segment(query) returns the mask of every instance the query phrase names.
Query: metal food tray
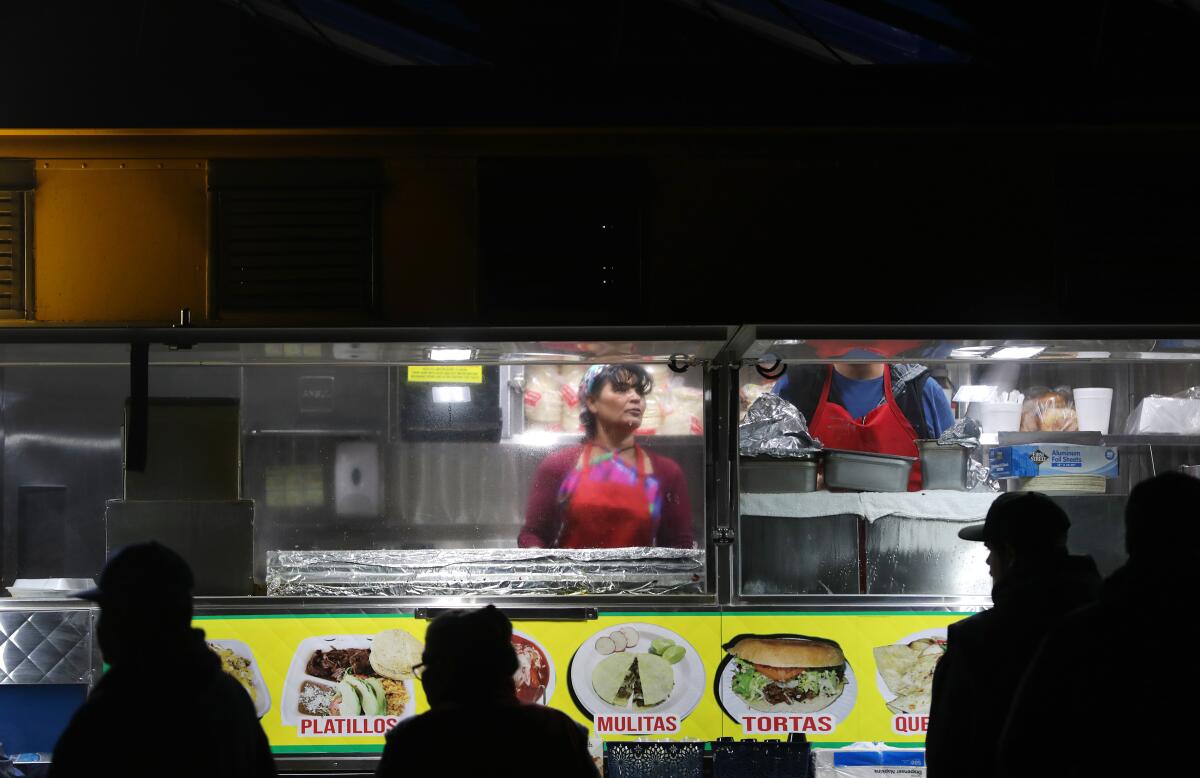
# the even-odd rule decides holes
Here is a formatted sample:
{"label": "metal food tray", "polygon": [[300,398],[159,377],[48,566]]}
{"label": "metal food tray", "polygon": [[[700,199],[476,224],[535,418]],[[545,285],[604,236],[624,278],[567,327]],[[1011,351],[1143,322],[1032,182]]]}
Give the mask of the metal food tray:
{"label": "metal food tray", "polygon": [[486,549],[275,551],[268,552],[267,591],[270,596],[430,596],[602,594],[702,594],[706,575],[704,550],[654,547],[632,547],[612,549]]}
{"label": "metal food tray", "polygon": [[911,468],[918,458],[903,456],[835,449],[825,449],[825,462],[824,477],[826,488],[884,492],[903,492],[907,490]]}
{"label": "metal food tray", "polygon": [[916,441],[920,457],[922,482],[922,488],[929,490],[945,490],[968,491],[968,465],[970,450],[959,444],[940,445],[936,439]]}
{"label": "metal food tray", "polygon": [[811,459],[743,458],[739,462],[739,489],[741,493],[773,494],[817,491],[817,462]]}

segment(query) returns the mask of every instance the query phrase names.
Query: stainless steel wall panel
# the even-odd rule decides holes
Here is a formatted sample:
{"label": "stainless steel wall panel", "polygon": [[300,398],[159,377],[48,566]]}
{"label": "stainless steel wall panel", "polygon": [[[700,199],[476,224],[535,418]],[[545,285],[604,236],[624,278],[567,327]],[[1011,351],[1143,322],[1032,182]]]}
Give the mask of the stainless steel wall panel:
{"label": "stainless steel wall panel", "polygon": [[859,589],[859,571],[857,550],[859,517],[851,515],[807,518],[748,516],[740,517],[738,536],[741,576],[741,591],[742,596],[821,594],[857,594]]}
{"label": "stainless steel wall panel", "polygon": [[95,654],[92,625],[93,611],[86,609],[68,610],[0,611],[0,683],[75,683],[92,684],[95,672]]}
{"label": "stainless steel wall panel", "polygon": [[961,522],[893,516],[887,516],[870,523],[867,528],[865,549],[867,594],[927,594],[982,595],[990,593],[991,581],[985,561],[988,552],[983,544],[964,541],[957,537]]}

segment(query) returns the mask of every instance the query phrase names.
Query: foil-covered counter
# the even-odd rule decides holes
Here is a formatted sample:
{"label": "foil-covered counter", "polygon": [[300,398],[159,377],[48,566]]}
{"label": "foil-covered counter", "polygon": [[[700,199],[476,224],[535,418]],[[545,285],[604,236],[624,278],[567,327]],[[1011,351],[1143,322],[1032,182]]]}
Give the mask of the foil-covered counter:
{"label": "foil-covered counter", "polygon": [[493,549],[269,551],[266,580],[268,596],[447,596],[700,594],[705,590],[705,550],[633,546],[613,549]]}

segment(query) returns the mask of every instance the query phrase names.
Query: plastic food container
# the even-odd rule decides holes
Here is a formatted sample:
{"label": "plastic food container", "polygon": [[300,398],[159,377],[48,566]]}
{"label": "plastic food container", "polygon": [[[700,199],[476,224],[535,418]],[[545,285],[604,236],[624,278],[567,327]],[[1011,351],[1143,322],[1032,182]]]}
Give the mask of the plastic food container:
{"label": "plastic food container", "polygon": [[947,490],[966,491],[968,487],[968,473],[969,449],[960,445],[939,445],[936,439],[916,441],[921,465],[922,487],[928,490]]}
{"label": "plastic food container", "polygon": [[847,450],[825,449],[825,485],[829,488],[864,491],[901,492],[907,491],[908,481],[913,464],[918,458]]}
{"label": "plastic food container", "polygon": [[741,458],[739,465],[739,490],[743,493],[772,493],[814,492],[817,487],[817,462],[812,459],[781,459],[764,457],[762,458]]}

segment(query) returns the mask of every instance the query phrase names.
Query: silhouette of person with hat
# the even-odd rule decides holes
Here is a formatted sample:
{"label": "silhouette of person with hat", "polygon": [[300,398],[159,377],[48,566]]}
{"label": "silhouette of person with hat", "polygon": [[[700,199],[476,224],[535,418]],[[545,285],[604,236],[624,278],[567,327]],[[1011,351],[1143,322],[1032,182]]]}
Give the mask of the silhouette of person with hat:
{"label": "silhouette of person with hat", "polygon": [[101,609],[95,632],[104,661],[110,666],[66,728],[55,747],[50,772],[52,778],[96,775],[102,763],[123,776],[179,776],[247,778],[277,774],[269,747],[250,698],[238,682],[224,672],[218,657],[205,643],[203,631],[191,628],[193,575],[188,565],[177,553],[159,543],[132,544],[114,553],[102,571],[97,588],[75,596],[96,602]]}
{"label": "silhouette of person with hat", "polygon": [[417,775],[519,775],[523,778],[599,778],[588,751],[586,730],[560,711],[534,704],[522,704],[517,698],[513,676],[519,663],[512,645],[512,624],[504,614],[491,605],[483,609],[449,611],[437,617],[427,630],[421,664],[415,667],[432,710],[398,724],[387,736],[385,748],[376,775],[382,778]]}
{"label": "silhouette of person with hat", "polygon": [[[1130,493],[1125,509],[1125,545],[1129,560],[1104,581],[1097,601],[1064,617],[1046,637],[1017,690],[1000,743],[1000,775],[1062,778],[1116,774],[1127,767],[1120,749],[1158,744],[1186,749],[1194,735],[1194,714],[1187,713],[1196,702],[1193,641],[1184,637],[1191,610],[1180,607],[1181,596],[1194,585],[1194,554],[1200,521],[1200,480],[1178,473],[1165,473],[1137,484]],[[1119,742],[1103,742],[1108,733],[1119,733]],[[1129,755],[1130,763],[1142,756]]]}
{"label": "silhouette of person with hat", "polygon": [[1064,511],[1048,497],[1035,491],[1003,494],[991,504],[985,522],[961,528],[959,538],[985,543],[989,551],[987,562],[993,581],[993,607],[949,626],[946,652],[935,669],[926,748],[928,778],[989,778],[996,775],[996,748],[1015,689],[1044,635],[1062,615],[1095,599],[1101,581],[1098,571],[1091,557],[1069,555],[1066,547],[1070,522]]}

